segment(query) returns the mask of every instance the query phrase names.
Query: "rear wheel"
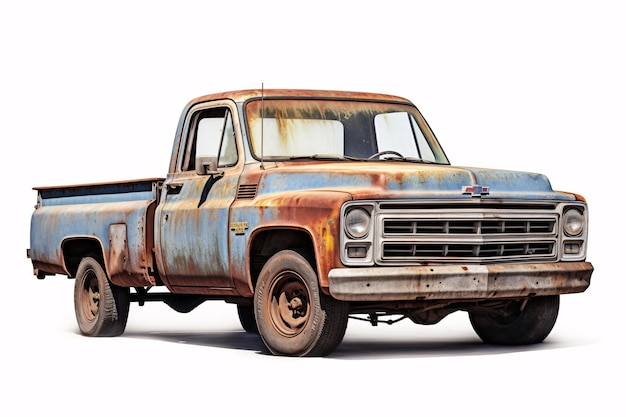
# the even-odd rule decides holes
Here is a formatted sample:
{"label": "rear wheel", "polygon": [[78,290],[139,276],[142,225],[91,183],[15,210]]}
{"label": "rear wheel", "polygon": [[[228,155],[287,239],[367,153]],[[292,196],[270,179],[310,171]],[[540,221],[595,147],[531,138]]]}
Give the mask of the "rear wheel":
{"label": "rear wheel", "polygon": [[247,305],[240,304],[242,305],[237,305],[237,310],[240,323],[242,327],[246,332],[251,333],[259,333],[254,313],[254,308],[253,304]]}
{"label": "rear wheel", "polygon": [[81,262],[77,270],[74,293],[75,312],[79,328],[82,334],[89,336],[118,336],[124,332],[128,317],[130,302],[130,293],[129,288],[114,286],[108,279],[104,270],[98,261],[90,257],[86,257]]}
{"label": "rear wheel", "polygon": [[469,316],[472,326],[479,337],[486,343],[505,345],[522,345],[540,343],[545,339],[554,327],[558,315],[559,305],[559,295],[530,298],[524,301],[513,302],[503,309],[494,310],[490,312],[470,312]]}
{"label": "rear wheel", "polygon": [[294,251],[284,250],[273,256],[263,268],[256,285],[254,300],[254,309],[259,332],[266,346],[273,354],[293,356],[324,356],[329,354],[339,345],[346,331],[348,316],[348,304],[334,299],[320,291],[316,273],[304,257]]}

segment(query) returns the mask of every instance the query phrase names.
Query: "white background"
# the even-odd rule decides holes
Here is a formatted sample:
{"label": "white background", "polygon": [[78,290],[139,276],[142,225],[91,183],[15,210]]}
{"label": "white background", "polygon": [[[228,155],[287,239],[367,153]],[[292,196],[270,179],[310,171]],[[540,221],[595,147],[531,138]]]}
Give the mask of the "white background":
{"label": "white background", "polygon": [[[338,1],[292,2],[265,1],[89,2],[56,1],[1,2],[0,8],[0,124],[3,176],[2,209],[2,341],[0,414],[15,416],[56,415],[70,416],[311,415],[379,416],[383,415],[554,416],[624,415],[624,329],[622,306],[626,279],[622,271],[624,183],[622,179],[625,105],[624,14],[617,1],[342,2]],[[463,312],[453,314],[434,327],[404,323],[376,328],[351,320],[344,343],[328,358],[296,359],[265,356],[260,340],[241,332],[234,307],[221,302],[206,303],[189,314],[179,314],[160,304],[132,305],[126,335],[111,339],[90,339],[78,335],[72,305],[73,282],[60,276],[36,281],[26,256],[36,186],[165,176],[179,112],[192,97],[225,90],[260,87],[271,88],[321,88],[390,93],[410,98],[421,109],[454,164],[526,170],[548,174],[555,189],[578,192],[589,200],[591,219],[588,258],[596,268],[589,291],[563,297],[557,326],[542,345],[519,348],[493,348],[480,343]]]}

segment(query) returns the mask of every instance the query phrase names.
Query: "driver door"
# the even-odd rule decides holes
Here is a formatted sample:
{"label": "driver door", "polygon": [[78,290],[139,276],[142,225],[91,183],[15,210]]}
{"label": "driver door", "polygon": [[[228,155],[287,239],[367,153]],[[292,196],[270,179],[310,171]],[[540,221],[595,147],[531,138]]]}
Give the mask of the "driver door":
{"label": "driver door", "polygon": [[[182,141],[175,173],[168,174],[156,219],[160,221],[158,250],[161,257],[161,271],[170,287],[186,293],[182,287],[189,290],[203,288],[202,293],[229,293],[233,287],[229,262],[229,217],[230,207],[235,198],[239,176],[244,163],[239,156],[233,119],[234,107],[223,105],[205,106],[191,111],[183,131],[188,140]],[[213,161],[209,166],[203,166],[205,161]]]}

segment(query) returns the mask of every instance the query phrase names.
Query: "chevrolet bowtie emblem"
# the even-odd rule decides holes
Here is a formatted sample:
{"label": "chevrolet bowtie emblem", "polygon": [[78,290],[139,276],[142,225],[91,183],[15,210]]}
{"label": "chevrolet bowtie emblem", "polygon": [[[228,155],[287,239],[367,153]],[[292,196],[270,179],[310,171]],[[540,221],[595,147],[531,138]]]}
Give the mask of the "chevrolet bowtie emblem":
{"label": "chevrolet bowtie emblem", "polygon": [[473,197],[480,197],[484,195],[488,195],[489,193],[489,187],[485,187],[480,185],[474,185],[470,186],[463,186],[462,189],[462,193],[465,195],[470,195]]}

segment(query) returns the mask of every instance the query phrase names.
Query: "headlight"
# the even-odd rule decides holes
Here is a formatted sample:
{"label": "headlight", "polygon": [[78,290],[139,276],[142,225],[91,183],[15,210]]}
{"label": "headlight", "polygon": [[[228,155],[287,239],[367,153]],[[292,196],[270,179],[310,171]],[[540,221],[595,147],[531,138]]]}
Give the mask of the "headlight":
{"label": "headlight", "polygon": [[358,239],[365,237],[368,233],[370,228],[370,224],[371,218],[369,212],[364,209],[360,208],[354,208],[347,213],[345,219],[345,229],[348,234],[353,238]]}
{"label": "headlight", "polygon": [[583,232],[585,220],[583,214],[579,210],[575,209],[568,209],[563,215],[563,228],[566,235],[571,236],[579,236]]}

